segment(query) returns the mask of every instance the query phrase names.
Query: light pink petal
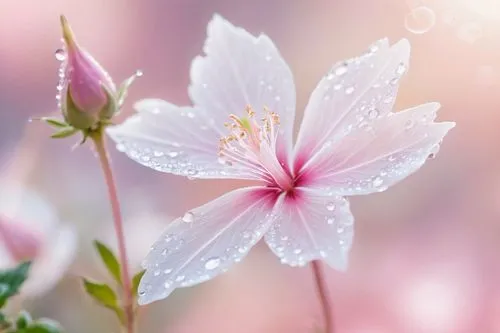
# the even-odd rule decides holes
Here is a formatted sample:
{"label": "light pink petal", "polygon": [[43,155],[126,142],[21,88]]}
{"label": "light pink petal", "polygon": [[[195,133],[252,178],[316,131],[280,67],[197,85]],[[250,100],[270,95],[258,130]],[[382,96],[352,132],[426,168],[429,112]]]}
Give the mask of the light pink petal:
{"label": "light pink petal", "polygon": [[344,195],[367,194],[382,191],[408,176],[420,168],[429,157],[434,157],[438,150],[441,142],[449,130],[456,125],[452,122],[435,123],[436,112],[441,106],[437,103],[429,103],[396,113],[391,113],[382,118],[377,119],[371,124],[357,129],[342,140],[325,146],[315,159],[310,161],[302,176],[304,185],[322,188],[338,195]]}
{"label": "light pink petal", "polygon": [[191,107],[179,107],[159,99],[146,99],[135,103],[135,109],[139,112],[120,125],[108,128],[108,133],[117,144],[117,149],[124,152],[131,158],[141,164],[159,171],[196,178],[220,178],[259,179],[251,170],[225,164],[218,159],[218,146],[220,138],[213,126],[213,122],[208,121],[199,109]]}
{"label": "light pink petal", "polygon": [[294,169],[298,172],[305,162],[317,153],[325,142],[330,141],[335,142],[350,134],[353,129],[365,123],[369,123],[391,111],[397,92],[400,78],[407,71],[410,50],[410,46],[407,40],[401,40],[390,48],[386,39],[372,45],[367,53],[359,57],[337,63],[320,82],[310,97],[299,133],[296,148],[296,163]]}
{"label": "light pink petal", "polygon": [[233,191],[215,200],[186,213],[183,217],[176,219],[156,242],[144,262],[143,267],[147,270],[139,285],[139,304],[146,304],[167,297],[175,288],[191,286],[208,280],[224,272],[234,263],[240,261],[267,230],[274,220],[272,209],[277,196],[276,190],[263,187],[253,187]]}
{"label": "light pink petal", "polygon": [[209,121],[214,124],[221,136],[226,136],[227,130],[223,124],[228,121],[229,114],[234,114],[240,117],[246,117],[245,107],[250,104],[256,112],[256,119],[262,119],[264,106],[280,115],[280,137],[278,141],[278,155],[281,160],[286,159],[287,152],[291,148],[296,99],[292,73],[271,40],[267,36],[262,34],[256,37],[241,28],[236,27],[216,14],[207,27],[207,37],[204,47],[205,56],[199,56],[193,60],[191,70],[191,84],[189,88],[189,93],[194,104],[206,113]]}
{"label": "light pink petal", "polygon": [[292,196],[283,194],[280,198],[274,212],[277,217],[276,221],[266,234],[265,240],[274,253],[281,258],[281,262],[294,266],[301,266],[312,260],[319,259],[324,260],[332,267],[339,270],[345,270],[347,266],[347,256],[352,242],[354,219],[350,211],[348,201],[340,196],[333,196],[321,191],[316,191],[304,188],[297,188]]}

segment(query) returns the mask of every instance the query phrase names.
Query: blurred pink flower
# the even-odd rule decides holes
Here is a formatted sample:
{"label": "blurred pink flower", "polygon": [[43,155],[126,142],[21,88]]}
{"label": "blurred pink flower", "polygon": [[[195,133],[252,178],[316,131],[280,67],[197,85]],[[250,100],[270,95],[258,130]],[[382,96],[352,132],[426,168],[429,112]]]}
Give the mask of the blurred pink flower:
{"label": "blurred pink flower", "polygon": [[144,304],[167,297],[175,288],[191,286],[210,279],[225,271],[235,262],[239,262],[262,237],[282,262],[293,266],[304,265],[311,260],[322,259],[335,269],[346,270],[348,252],[352,243],[354,219],[344,196],[380,192],[414,172],[436,153],[445,134],[455,125],[451,122],[434,123],[439,103],[429,103],[397,113],[391,112],[401,76],[406,72],[410,49],[409,42],[404,39],[390,48],[387,40],[378,41],[362,56],[337,63],[320,82],[312,94],[294,148],[292,138],[296,99],[292,73],[267,35],[253,36],[216,15],[208,26],[208,37],[204,45],[205,56],[196,57],[192,63],[189,93],[195,106],[179,107],[158,99],[146,99],[135,104],[139,113],[108,132],[118,144],[117,148],[136,161],[157,170],[194,178],[220,179],[225,178],[257,180],[264,185],[235,190],[176,219],[153,246],[144,263],[147,270],[139,288],[139,303]]}
{"label": "blurred pink flower", "polygon": [[32,260],[33,264],[28,279],[22,288],[21,293],[24,297],[31,297],[40,295],[52,288],[64,274],[74,257],[76,248],[76,234],[72,227],[59,225],[56,213],[50,205],[34,192],[16,185],[3,183],[0,192],[0,213],[3,217],[0,221],[0,270],[9,268],[25,260]]}

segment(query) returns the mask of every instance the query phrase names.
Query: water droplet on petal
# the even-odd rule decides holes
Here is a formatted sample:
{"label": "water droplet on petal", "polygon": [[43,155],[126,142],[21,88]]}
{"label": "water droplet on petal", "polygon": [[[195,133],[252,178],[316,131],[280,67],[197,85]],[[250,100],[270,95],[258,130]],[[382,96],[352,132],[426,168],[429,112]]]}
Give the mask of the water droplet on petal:
{"label": "water droplet on petal", "polygon": [[327,223],[330,225],[331,225],[335,222],[335,218],[334,217],[330,217],[327,219]]}
{"label": "water droplet on petal", "polygon": [[143,72],[142,70],[136,70],[135,75],[137,77],[142,77],[144,73]]}
{"label": "water droplet on petal", "polygon": [[381,177],[377,177],[373,180],[372,184],[374,187],[378,187],[382,185],[383,183],[383,179]]}
{"label": "water droplet on petal", "polygon": [[62,62],[63,61],[66,59],[66,54],[65,50],[61,49],[57,49],[55,52],[55,57],[57,60]]}
{"label": "water droplet on petal", "polygon": [[143,290],[140,290],[138,293],[139,296],[143,296],[147,293]]}
{"label": "water droplet on petal", "polygon": [[405,126],[406,129],[411,129],[414,125],[415,122],[411,119],[410,119],[406,121]]}
{"label": "water droplet on petal", "polygon": [[186,212],[182,218],[182,221],[186,223],[190,223],[194,221],[194,214],[191,212]]}
{"label": "water droplet on petal", "polygon": [[163,271],[164,274],[168,274],[172,272],[172,269],[168,268]]}
{"label": "water droplet on petal", "polygon": [[345,65],[342,65],[336,68],[334,72],[336,76],[341,76],[347,73],[348,69],[347,65],[343,64]]}
{"label": "water droplet on petal", "polygon": [[347,87],[345,90],[345,93],[348,95],[352,94],[354,91],[355,90],[353,86],[349,86],[351,87]]}
{"label": "water droplet on petal", "polygon": [[339,90],[343,87],[342,86],[341,84],[335,84],[333,87],[333,89],[338,91]]}
{"label": "water droplet on petal", "polygon": [[415,34],[422,34],[427,32],[435,25],[436,21],[436,15],[434,11],[428,7],[424,6],[415,7],[411,12],[406,15],[405,20],[405,28],[409,31]]}
{"label": "water droplet on petal", "polygon": [[172,284],[168,281],[164,283],[164,287],[165,289],[169,289],[171,285]]}
{"label": "water droplet on petal", "polygon": [[185,276],[183,275],[179,275],[178,277],[177,275],[176,281],[179,282],[183,281],[185,278]]}
{"label": "water droplet on petal", "polygon": [[371,119],[374,119],[378,117],[379,115],[379,111],[375,108],[371,109],[368,113],[368,117]]}
{"label": "water droplet on petal", "polygon": [[167,155],[172,158],[174,158],[178,156],[179,154],[178,152],[172,151],[170,152],[168,152]]}
{"label": "water droplet on petal", "polygon": [[402,75],[406,72],[407,68],[405,64],[404,63],[400,63],[397,68],[396,71],[396,72],[398,75]]}
{"label": "water droplet on petal", "polygon": [[219,266],[221,261],[220,258],[216,257],[214,257],[209,259],[208,259],[205,264],[205,268],[208,270],[212,270],[218,267]]}
{"label": "water droplet on petal", "polygon": [[329,202],[326,206],[327,210],[331,211],[335,210],[336,206],[334,202]]}

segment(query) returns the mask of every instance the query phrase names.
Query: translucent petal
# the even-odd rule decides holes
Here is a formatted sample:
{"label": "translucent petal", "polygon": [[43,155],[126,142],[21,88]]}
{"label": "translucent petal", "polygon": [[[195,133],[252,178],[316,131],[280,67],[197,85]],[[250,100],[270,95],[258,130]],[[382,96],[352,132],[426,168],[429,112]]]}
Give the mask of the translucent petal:
{"label": "translucent petal", "polygon": [[265,235],[265,240],[274,253],[280,258],[281,262],[294,266],[301,266],[312,260],[319,259],[324,260],[332,267],[339,270],[345,270],[347,266],[347,256],[352,242],[354,219],[350,211],[348,201],[340,196],[330,195],[324,192],[303,188],[297,188],[292,196],[282,195],[274,211],[278,219]]}
{"label": "translucent petal", "polygon": [[117,144],[117,149],[124,152],[132,159],[139,163],[159,171],[196,178],[221,178],[260,179],[250,171],[236,166],[227,165],[224,161],[218,161],[218,150],[219,136],[213,126],[212,122],[207,121],[199,109],[191,107],[179,107],[159,99],[144,99],[135,104],[137,114],[129,118],[121,125],[110,127],[107,132]]}
{"label": "translucent petal", "polygon": [[234,263],[240,261],[267,230],[274,220],[272,210],[277,194],[276,190],[263,187],[253,187],[233,191],[215,200],[186,213],[183,217],[176,219],[153,246],[143,264],[147,271],[141,281],[139,288],[139,304],[146,304],[167,297],[175,288],[191,286],[208,280],[224,272]]}
{"label": "translucent petal", "polygon": [[410,46],[407,40],[402,40],[389,48],[386,38],[372,45],[367,53],[362,56],[337,63],[321,81],[315,89],[310,98],[299,133],[296,148],[296,172],[304,165],[307,160],[314,156],[326,141],[337,141],[349,134],[357,126],[371,122],[391,111],[395,100],[400,78],[407,71],[410,50]]}
{"label": "translucent petal", "polygon": [[265,35],[253,36],[243,29],[236,27],[216,14],[207,27],[207,37],[204,47],[205,56],[199,56],[193,60],[191,70],[191,84],[189,88],[189,93],[194,104],[205,112],[210,122],[214,123],[221,136],[225,136],[227,132],[223,125],[228,121],[229,114],[234,114],[240,117],[246,117],[245,107],[250,104],[256,112],[257,119],[262,119],[264,106],[280,115],[280,135],[278,147],[278,156],[283,160],[292,143],[292,136],[296,99],[292,73],[271,40]]}
{"label": "translucent petal", "polygon": [[437,103],[429,103],[396,113],[391,113],[382,118],[377,119],[371,124],[356,128],[351,135],[338,142],[325,144],[315,160],[311,161],[304,171],[303,176],[304,182],[310,186],[323,188],[338,195],[344,195],[367,194],[384,190],[411,174],[420,168],[429,157],[434,157],[438,150],[442,140],[447,133],[455,124],[451,122],[434,123],[436,112],[441,106]]}

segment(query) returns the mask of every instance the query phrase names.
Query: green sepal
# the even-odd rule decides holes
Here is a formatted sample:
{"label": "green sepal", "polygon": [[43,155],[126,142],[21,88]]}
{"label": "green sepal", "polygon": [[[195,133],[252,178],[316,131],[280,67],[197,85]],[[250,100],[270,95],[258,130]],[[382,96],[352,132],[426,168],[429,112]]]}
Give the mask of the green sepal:
{"label": "green sepal", "polygon": [[0,309],[4,306],[9,298],[17,294],[20,288],[26,279],[27,279],[29,270],[32,262],[25,262],[20,264],[16,267],[12,269],[6,270],[0,272]]}
{"label": "green sepal", "polygon": [[43,117],[39,119],[47,123],[47,124],[52,126],[56,128],[61,128],[70,127],[70,125],[65,122],[65,121],[54,118],[48,117]]}
{"label": "green sepal", "polygon": [[60,130],[56,132],[51,135],[51,138],[55,138],[57,139],[70,137],[80,131],[79,130],[73,127],[68,126],[68,127],[61,128]]}
{"label": "green sepal", "polygon": [[121,273],[121,269],[120,264],[118,260],[112,251],[104,244],[97,240],[95,240],[94,245],[102,261],[107,269],[116,281],[121,285],[122,285]]}
{"label": "green sepal", "polygon": [[137,297],[138,293],[138,288],[140,281],[145,273],[146,271],[147,270],[143,270],[134,275],[134,276],[132,280],[132,295],[134,295],[134,297]]}
{"label": "green sepal", "polygon": [[84,278],[83,282],[85,290],[93,299],[103,306],[111,310],[115,313],[122,324],[124,324],[125,320],[124,312],[121,308],[118,303],[116,294],[111,287],[106,284],[103,284],[92,282]]}
{"label": "green sepal", "polygon": [[118,90],[117,99],[119,108],[121,108],[128,94],[128,90],[133,83],[138,77],[138,76],[137,72],[122,82]]}
{"label": "green sepal", "polygon": [[16,320],[16,328],[19,330],[24,329],[30,325],[32,321],[31,315],[26,311],[22,309]]}
{"label": "green sepal", "polygon": [[66,96],[66,103],[62,109],[65,120],[69,125],[77,129],[84,130],[92,129],[96,126],[98,122],[98,118],[97,114],[86,112],[79,109],[74,103],[70,93],[70,89],[67,89]]}

